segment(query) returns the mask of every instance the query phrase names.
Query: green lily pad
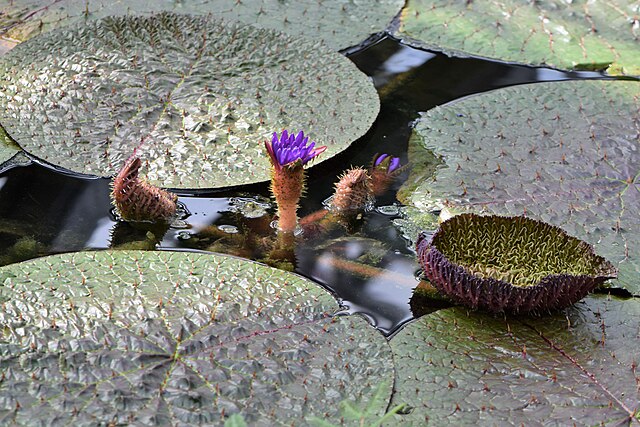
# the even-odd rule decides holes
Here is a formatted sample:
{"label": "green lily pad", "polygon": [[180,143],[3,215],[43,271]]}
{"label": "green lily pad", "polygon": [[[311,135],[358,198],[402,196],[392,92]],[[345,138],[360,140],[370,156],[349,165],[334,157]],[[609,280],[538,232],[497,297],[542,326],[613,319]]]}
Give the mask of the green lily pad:
{"label": "green lily pad", "polygon": [[410,183],[420,182],[412,192],[404,192],[408,219],[414,218],[413,212],[418,212],[416,222],[425,220],[419,216],[440,209],[504,215],[526,215],[560,227],[568,233],[593,245],[597,253],[611,261],[619,270],[618,279],[611,283],[635,294],[640,293],[640,187],[640,155],[638,123],[640,119],[640,84],[636,82],[610,81],[548,83],[518,86],[472,97],[426,112],[417,122],[411,143],[432,151],[444,160],[433,176],[409,177]]}
{"label": "green lily pad", "polygon": [[365,2],[345,0],[322,1],[268,0],[185,0],[177,2],[173,0],[140,1],[108,0],[68,0],[52,2],[48,0],[20,0],[4,6],[0,19],[0,34],[23,41],[48,30],[79,22],[86,22],[111,15],[134,14],[150,14],[165,11],[203,15],[210,14],[230,20],[236,20],[261,27],[282,31],[297,37],[305,37],[323,41],[336,50],[350,47],[361,42],[371,35],[384,31],[393,18],[400,10],[404,4],[404,0],[370,0]]}
{"label": "green lily pad", "polygon": [[[111,252],[87,252],[52,256],[0,268],[0,323],[3,333],[0,346],[2,380],[0,384],[0,424],[96,425],[100,424],[221,425],[226,417],[239,412],[250,425],[288,424],[323,414],[330,420],[339,419],[339,403],[346,399],[369,399],[382,381],[391,382],[393,368],[390,349],[384,337],[358,316],[332,316],[338,307],[332,296],[309,280],[255,263],[223,255],[163,252],[119,251]],[[377,410],[380,416],[385,413],[386,403]],[[391,386],[384,391],[389,399]]]}
{"label": "green lily pad", "polygon": [[22,150],[18,147],[15,143],[6,133],[4,129],[0,125],[0,170],[4,165],[4,164]]}
{"label": "green lily pad", "polygon": [[379,110],[378,96],[369,78],[344,56],[304,39],[295,39],[278,32],[201,17],[165,13],[149,17],[113,17],[72,28],[49,32],[21,44],[0,59],[0,121],[11,136],[28,152],[48,162],[75,172],[105,176],[114,174],[134,151],[147,162],[141,173],[156,186],[177,188],[219,188],[269,180],[270,168],[263,141],[285,128],[295,132],[302,130],[320,145],[329,146],[319,161],[335,155],[368,130]]}
{"label": "green lily pad", "polygon": [[640,421],[634,418],[640,402],[638,359],[640,320],[640,303],[637,299],[623,300],[600,295],[589,297],[564,313],[545,318],[497,318],[454,308],[439,311],[421,318],[401,330],[391,341],[397,369],[396,388],[392,404],[406,403],[415,409],[407,415],[395,416],[400,425],[514,425],[639,425]]}
{"label": "green lily pad", "polygon": [[565,69],[607,70],[611,74],[640,75],[640,50],[638,41],[640,37],[639,6],[636,0],[612,0],[604,2],[574,2],[547,0],[526,3],[510,0],[497,3],[476,1],[463,2],[450,0],[409,0],[401,15],[400,26],[395,35],[412,44],[426,48],[439,50],[456,55],[472,55],[532,65],[543,65]]}

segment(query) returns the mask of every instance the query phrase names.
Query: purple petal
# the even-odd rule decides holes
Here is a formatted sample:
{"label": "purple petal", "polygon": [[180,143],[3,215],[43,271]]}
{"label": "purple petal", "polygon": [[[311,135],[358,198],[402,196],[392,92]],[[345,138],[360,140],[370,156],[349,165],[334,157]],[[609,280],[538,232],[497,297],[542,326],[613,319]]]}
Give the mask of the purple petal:
{"label": "purple petal", "polygon": [[398,157],[394,157],[391,161],[387,171],[390,173],[396,170],[400,165],[400,160]]}
{"label": "purple petal", "polygon": [[381,155],[377,157],[374,163],[374,167],[378,166],[385,159],[390,156],[387,154],[381,154]]}

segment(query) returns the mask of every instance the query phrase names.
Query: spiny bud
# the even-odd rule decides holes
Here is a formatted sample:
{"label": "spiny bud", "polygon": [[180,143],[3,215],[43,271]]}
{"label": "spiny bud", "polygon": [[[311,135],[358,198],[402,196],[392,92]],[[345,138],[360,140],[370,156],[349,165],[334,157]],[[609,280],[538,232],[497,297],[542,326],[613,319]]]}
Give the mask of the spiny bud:
{"label": "spiny bud", "polygon": [[373,197],[372,182],[368,172],[364,168],[357,167],[346,171],[335,185],[335,191],[330,203],[331,208],[340,211],[357,211],[365,210],[372,202]]}
{"label": "spiny bud", "polygon": [[121,218],[127,221],[168,221],[175,216],[177,209],[177,195],[154,186],[139,178],[139,169],[142,161],[137,157],[130,157],[114,180],[112,186],[112,202]]}

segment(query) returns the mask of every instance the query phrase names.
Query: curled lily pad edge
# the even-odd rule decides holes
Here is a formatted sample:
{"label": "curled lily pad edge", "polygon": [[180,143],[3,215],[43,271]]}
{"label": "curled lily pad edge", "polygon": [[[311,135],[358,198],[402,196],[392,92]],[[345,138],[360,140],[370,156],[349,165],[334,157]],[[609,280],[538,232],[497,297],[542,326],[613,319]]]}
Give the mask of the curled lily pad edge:
{"label": "curled lily pad edge", "polygon": [[[419,262],[427,279],[442,293],[454,301],[475,310],[483,310],[495,313],[535,313],[548,312],[568,307],[581,299],[608,280],[617,278],[617,268],[603,257],[596,254],[593,246],[567,233],[561,228],[536,219],[523,216],[481,215],[473,213],[462,213],[444,221],[436,232],[430,236],[424,232],[420,233],[416,242],[416,250]],[[594,274],[551,274],[544,277],[534,285],[520,286],[492,277],[484,278],[453,262],[432,243],[448,229],[452,223],[468,218],[499,219],[505,221],[523,221],[537,224],[572,240],[578,241],[580,246],[597,261]]]}

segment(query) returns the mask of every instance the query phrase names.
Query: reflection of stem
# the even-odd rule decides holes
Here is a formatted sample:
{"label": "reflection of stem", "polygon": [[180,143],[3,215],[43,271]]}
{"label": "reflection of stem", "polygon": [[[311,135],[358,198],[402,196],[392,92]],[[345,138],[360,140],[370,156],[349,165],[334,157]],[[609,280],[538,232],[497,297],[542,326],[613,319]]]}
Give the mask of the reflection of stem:
{"label": "reflection of stem", "polygon": [[323,263],[327,266],[356,275],[362,278],[380,278],[386,281],[401,285],[405,287],[414,288],[418,286],[425,288],[435,289],[432,285],[424,281],[417,282],[414,276],[409,276],[368,265],[359,262],[333,257],[327,258],[321,257],[318,262]]}
{"label": "reflection of stem", "polygon": [[295,250],[295,235],[291,232],[283,232],[278,232],[275,244],[268,256],[264,261],[269,265],[274,266],[287,271],[293,271],[296,265]]}
{"label": "reflection of stem", "polygon": [[307,215],[300,220],[300,224],[303,228],[305,226],[321,220],[325,218],[329,213],[330,212],[326,209],[321,209],[319,210],[314,212],[308,215]]}
{"label": "reflection of stem", "polygon": [[113,226],[111,233],[110,249],[122,249],[154,250],[162,240],[169,227],[167,223],[132,223],[120,221]]}

